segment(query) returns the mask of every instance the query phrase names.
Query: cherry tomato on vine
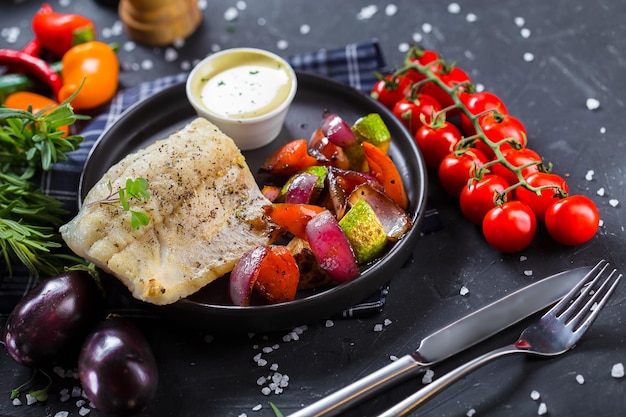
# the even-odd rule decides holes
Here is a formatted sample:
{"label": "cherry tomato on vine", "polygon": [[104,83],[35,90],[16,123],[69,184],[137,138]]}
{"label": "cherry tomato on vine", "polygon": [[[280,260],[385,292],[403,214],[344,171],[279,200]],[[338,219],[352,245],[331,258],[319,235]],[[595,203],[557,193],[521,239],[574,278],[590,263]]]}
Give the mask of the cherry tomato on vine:
{"label": "cherry tomato on vine", "polygon": [[476,224],[481,224],[487,212],[495,207],[496,192],[500,194],[509,186],[506,180],[496,175],[487,174],[480,179],[474,179],[466,186],[462,190],[460,194],[460,206],[461,210],[467,219]]}
{"label": "cherry tomato on vine", "polygon": [[587,242],[595,235],[599,227],[600,215],[597,207],[591,199],[582,195],[572,195],[558,201],[549,207],[545,214],[545,222],[546,228],[551,237],[558,242],[564,245],[573,246]]}
{"label": "cherry tomato on vine", "polygon": [[410,79],[405,76],[394,77],[391,73],[378,80],[374,85],[370,93],[371,97],[378,101],[391,110],[398,101],[405,97],[405,93],[408,87],[409,88],[411,83]]}
{"label": "cherry tomato on vine", "polygon": [[[536,152],[528,148],[517,149],[511,148],[501,150],[503,158],[515,167],[527,167],[521,169],[521,174],[524,178],[531,174],[539,171],[539,166],[538,164],[542,162],[541,156]],[[494,174],[499,175],[505,179],[511,185],[516,184],[519,180],[515,173],[510,169],[500,162],[489,167],[490,171]]]}
{"label": "cherry tomato on vine", "polygon": [[[522,148],[527,146],[527,133],[525,128],[521,121],[513,116],[506,114],[502,114],[494,112],[490,112],[479,118],[478,123],[486,137],[494,143],[499,143],[501,150],[513,147],[507,142],[514,139]],[[488,158],[493,158],[495,155],[492,149],[487,146],[484,142],[478,141],[475,146],[481,150]]]}
{"label": "cherry tomato on vine", "polygon": [[428,168],[437,169],[444,157],[453,151],[457,144],[461,141],[462,137],[460,132],[456,126],[449,122],[445,121],[441,124],[435,123],[421,125],[414,136],[416,143],[419,147],[426,164]]}
{"label": "cherry tomato on vine", "polygon": [[459,197],[461,191],[468,183],[469,179],[473,177],[477,169],[486,163],[487,159],[483,153],[476,149],[472,148],[459,155],[452,153],[448,154],[442,161],[439,167],[438,172],[439,181],[446,192],[455,197]]}
{"label": "cherry tomato on vine", "polygon": [[[408,59],[409,63],[415,63],[421,65],[426,65],[432,63],[436,61],[440,58],[438,53],[431,50],[419,49],[413,48],[408,55]],[[407,71],[406,75],[414,84],[427,78],[420,72],[412,69]]]}
{"label": "cherry tomato on vine", "polygon": [[544,221],[545,214],[548,208],[569,192],[568,186],[565,180],[559,175],[550,173],[539,172],[526,176],[526,182],[533,187],[556,186],[560,188],[561,192],[555,188],[546,188],[540,191],[541,196],[526,188],[521,186],[515,189],[515,198],[528,204],[532,209],[535,214],[538,221]]}
{"label": "cherry tomato on vine", "polygon": [[536,218],[531,208],[525,203],[515,200],[505,202],[505,203],[490,210],[485,216],[482,223],[483,234],[488,243],[497,250],[506,253],[513,253],[518,252],[528,247],[534,238],[536,231]]}
{"label": "cherry tomato on vine", "polygon": [[422,124],[423,126],[422,117],[426,123],[430,123],[432,120],[432,116],[441,110],[440,104],[433,98],[425,94],[420,94],[413,98],[405,97],[397,102],[393,108],[393,114],[400,119],[403,124],[408,128],[412,135],[414,135]]}
{"label": "cherry tomato on vine", "polygon": [[[459,93],[459,99],[470,113],[475,116],[483,113],[489,110],[495,109],[502,114],[507,114],[508,110],[502,100],[496,94],[486,91],[471,93],[465,92]],[[467,137],[475,134],[476,132],[474,125],[468,116],[464,112],[460,112],[460,117],[459,121],[462,134]]]}
{"label": "cherry tomato on vine", "polygon": [[[431,67],[431,71],[449,88],[453,88],[457,94],[463,91],[466,87],[460,85],[471,82],[469,75],[464,71],[458,67],[439,64],[436,64]],[[454,101],[450,94],[431,81],[422,86],[422,92],[435,98],[440,104],[442,108],[445,108],[453,105]],[[449,116],[458,112],[458,108],[450,111]]]}

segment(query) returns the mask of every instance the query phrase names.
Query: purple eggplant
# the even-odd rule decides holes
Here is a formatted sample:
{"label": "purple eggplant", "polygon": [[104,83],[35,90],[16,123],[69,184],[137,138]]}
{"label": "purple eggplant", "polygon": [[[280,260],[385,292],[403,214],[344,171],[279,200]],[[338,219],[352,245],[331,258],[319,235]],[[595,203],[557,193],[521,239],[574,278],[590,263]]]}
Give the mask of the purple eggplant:
{"label": "purple eggplant", "polygon": [[128,416],[137,414],[144,410],[156,394],[158,382],[158,371],[154,355],[146,339],[136,326],[126,319],[115,316],[111,316],[98,325],[85,341],[79,355],[78,366],[81,382],[86,395],[96,408],[103,412],[121,416]]}
{"label": "purple eggplant", "polygon": [[49,366],[66,357],[77,354],[84,339],[92,328],[101,318],[102,294],[93,278],[86,271],[70,271],[41,282],[19,302],[8,317],[4,334],[4,339],[8,353],[16,362],[26,367],[39,368]]}

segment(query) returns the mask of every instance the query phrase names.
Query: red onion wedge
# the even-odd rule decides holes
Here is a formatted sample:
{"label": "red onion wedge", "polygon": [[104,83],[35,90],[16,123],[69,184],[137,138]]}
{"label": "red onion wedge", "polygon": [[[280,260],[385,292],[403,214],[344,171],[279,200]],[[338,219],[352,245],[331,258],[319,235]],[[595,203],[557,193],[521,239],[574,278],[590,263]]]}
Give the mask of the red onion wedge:
{"label": "red onion wedge", "polygon": [[340,283],[346,282],[354,278],[359,275],[359,270],[355,254],[346,236],[340,227],[335,217],[330,211],[326,210],[311,219],[308,223],[305,230],[307,240],[316,259],[320,266],[336,281]]}
{"label": "red onion wedge", "polygon": [[229,292],[231,300],[236,306],[249,306],[253,288],[258,277],[260,267],[262,262],[269,250],[267,246],[259,246],[243,254],[231,272],[229,284]]}
{"label": "red onion wedge", "polygon": [[333,113],[329,113],[324,115],[320,126],[324,135],[334,144],[343,148],[348,147],[357,143],[357,140],[349,125],[338,115]]}
{"label": "red onion wedge", "polygon": [[295,175],[288,185],[285,195],[284,201],[285,203],[300,204],[308,204],[314,201],[318,193],[317,184],[320,179],[317,175],[306,172],[302,172]]}
{"label": "red onion wedge", "polygon": [[406,233],[411,228],[412,224],[411,219],[404,210],[397,205],[393,200],[380,191],[376,189],[369,184],[363,184],[355,188],[348,198],[348,203],[352,206],[359,200],[364,200],[372,207],[383,227],[387,236],[389,241],[396,241]]}

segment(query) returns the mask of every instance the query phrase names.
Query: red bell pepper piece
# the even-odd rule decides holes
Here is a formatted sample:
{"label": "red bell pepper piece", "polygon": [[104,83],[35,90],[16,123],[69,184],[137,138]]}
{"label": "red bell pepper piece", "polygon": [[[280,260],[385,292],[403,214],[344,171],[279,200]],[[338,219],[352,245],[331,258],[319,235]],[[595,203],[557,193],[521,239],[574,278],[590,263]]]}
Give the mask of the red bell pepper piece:
{"label": "red bell pepper piece", "polygon": [[396,202],[402,208],[406,210],[409,203],[400,174],[390,157],[379,148],[374,145],[363,141],[362,145],[371,174],[383,185],[386,195]]}
{"label": "red bell pepper piece", "polygon": [[306,239],[306,235],[305,231],[306,225],[310,219],[325,210],[323,207],[307,204],[275,203],[269,210],[268,214],[272,221],[278,225],[283,229],[291,233],[296,236]]}
{"label": "red bell pepper piece", "polygon": [[298,266],[294,257],[285,246],[274,245],[269,247],[269,250],[261,262],[258,272],[258,276],[255,282],[254,289],[257,291],[271,304],[291,301],[295,299],[297,289],[300,275]]}

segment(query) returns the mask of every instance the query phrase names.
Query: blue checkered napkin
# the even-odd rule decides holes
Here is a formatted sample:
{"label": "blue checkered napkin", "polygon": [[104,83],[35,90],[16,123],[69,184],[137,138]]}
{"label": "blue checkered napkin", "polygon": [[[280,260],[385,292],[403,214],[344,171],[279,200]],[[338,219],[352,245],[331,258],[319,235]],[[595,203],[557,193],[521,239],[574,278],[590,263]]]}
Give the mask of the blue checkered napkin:
{"label": "blue checkered napkin", "polygon": [[[182,73],[157,79],[120,91],[102,113],[94,117],[79,133],[84,136],[84,141],[79,149],[71,154],[67,162],[56,164],[51,171],[43,174],[40,185],[45,192],[63,202],[73,215],[77,210],[77,195],[79,179],[85,161],[93,145],[106,128],[116,121],[123,112],[133,105],[151,96],[165,88],[184,81],[188,73]],[[295,55],[287,58],[295,69],[311,72],[330,77],[368,93],[376,81],[375,72],[384,70],[385,63],[376,40],[348,45],[344,48],[329,50],[322,49],[316,52]],[[34,279],[28,275],[26,270],[18,268],[11,279],[4,277],[0,278],[0,314],[6,315],[26,292],[35,284]],[[355,317],[378,312],[383,308],[388,288],[385,287],[368,299],[343,313],[342,317]]]}

